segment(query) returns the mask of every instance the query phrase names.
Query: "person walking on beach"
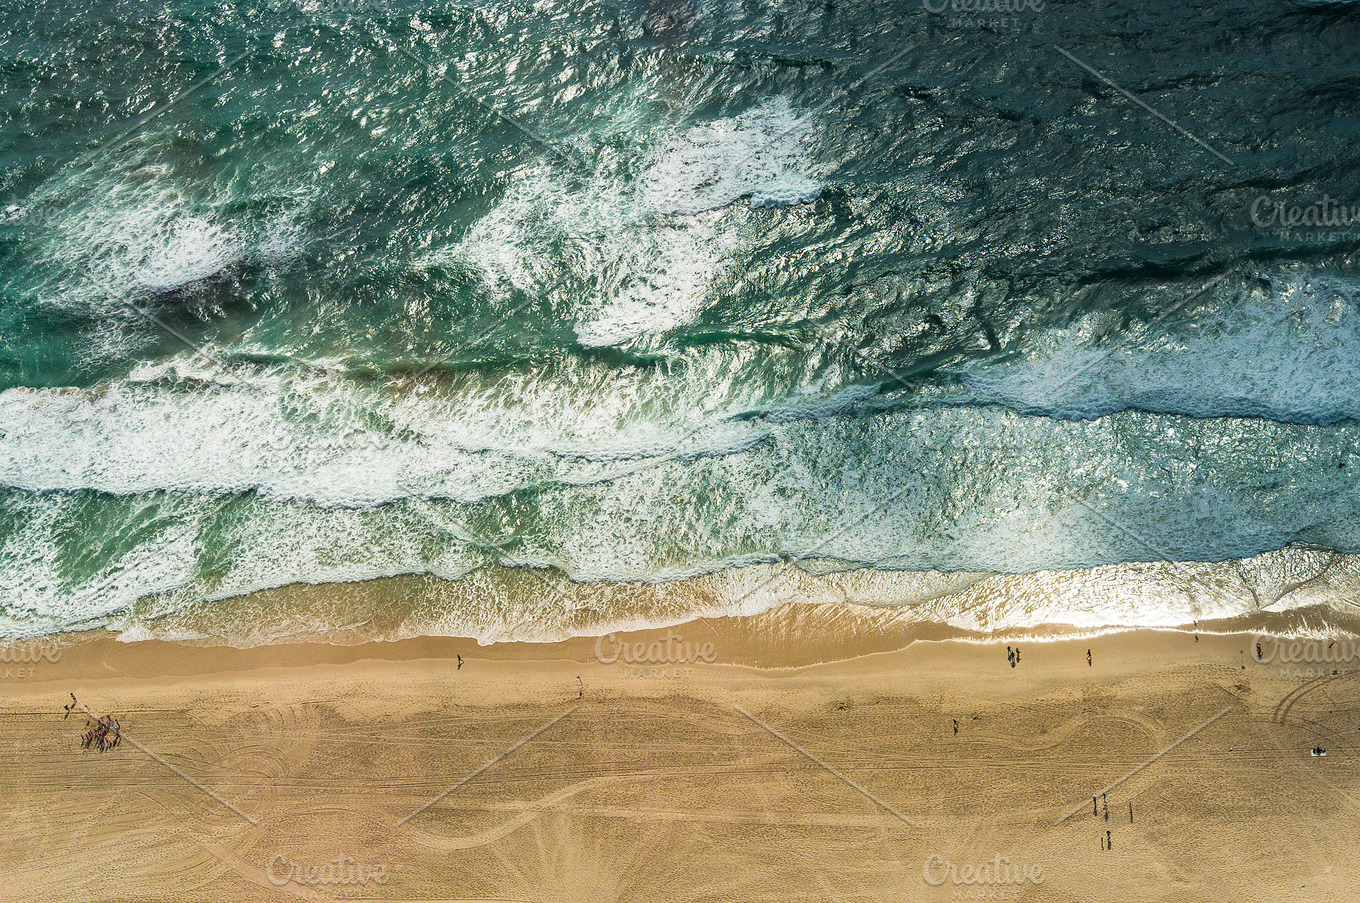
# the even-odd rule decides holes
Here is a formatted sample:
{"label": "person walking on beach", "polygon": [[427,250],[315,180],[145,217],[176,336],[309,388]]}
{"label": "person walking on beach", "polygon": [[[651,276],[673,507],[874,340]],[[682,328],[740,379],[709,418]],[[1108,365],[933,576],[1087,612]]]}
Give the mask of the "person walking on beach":
{"label": "person walking on beach", "polygon": [[1105,793],[1101,793],[1101,799],[1102,809],[1105,821],[1109,821],[1109,815],[1108,806]]}
{"label": "person walking on beach", "polygon": [[1088,648],[1086,655],[1088,663],[1088,667],[1092,666],[1092,651]]}
{"label": "person walking on beach", "polygon": [[1263,656],[1261,644],[1259,642],[1255,644],[1256,654],[1257,661],[1261,661]]}
{"label": "person walking on beach", "polygon": [[1106,830],[1106,847],[1107,851],[1112,849],[1112,840],[1110,830]]}
{"label": "person walking on beach", "polygon": [[583,683],[582,679],[578,674],[577,678],[578,684],[578,699],[583,698]]}
{"label": "person walking on beach", "polygon": [[1097,800],[1095,796],[1092,797],[1093,809],[1093,817],[1097,816],[1098,814],[1097,804]]}
{"label": "person walking on beach", "polygon": [[953,734],[956,736],[959,730],[959,724],[957,719],[952,719],[953,727]]}
{"label": "person walking on beach", "polygon": [[463,666],[463,661],[460,654],[456,654],[457,656],[457,670],[461,670],[462,664]]}
{"label": "person walking on beach", "polygon": [[1131,825],[1134,822],[1133,809],[1132,803],[1130,801],[1129,806],[1129,816]]}

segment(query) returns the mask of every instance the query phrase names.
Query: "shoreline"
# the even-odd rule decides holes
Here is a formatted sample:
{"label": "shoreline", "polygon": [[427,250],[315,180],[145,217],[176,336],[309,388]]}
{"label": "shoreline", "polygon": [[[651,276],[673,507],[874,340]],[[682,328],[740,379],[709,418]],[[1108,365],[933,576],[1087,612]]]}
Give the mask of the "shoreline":
{"label": "shoreline", "polygon": [[[83,653],[89,649],[180,648],[265,653],[269,650],[326,649],[391,649],[379,659],[401,659],[417,648],[424,657],[445,658],[467,653],[485,658],[533,659],[528,650],[543,648],[577,650],[615,636],[644,638],[647,643],[680,631],[697,644],[703,636],[728,635],[730,656],[721,661],[761,668],[796,667],[838,661],[848,657],[903,649],[915,643],[951,642],[984,645],[1009,642],[1052,643],[1158,633],[1203,637],[1260,636],[1295,639],[1333,639],[1344,636],[1360,637],[1360,619],[1350,620],[1336,607],[1317,605],[1167,625],[1112,624],[1091,627],[1052,622],[991,632],[956,627],[947,623],[907,618],[903,610],[889,607],[794,601],[751,615],[704,615],[652,625],[611,628],[559,638],[485,641],[475,636],[425,635],[387,639],[357,639],[354,635],[286,637],[240,646],[224,639],[203,637],[168,638],[151,635],[131,639],[126,631],[98,628],[29,637],[0,637],[4,650],[28,650],[24,655]],[[25,663],[0,657],[0,665]],[[355,660],[337,652],[334,661]]]}
{"label": "shoreline", "polygon": [[539,643],[763,615],[793,604],[846,612],[850,625],[877,624],[880,631],[901,635],[1034,638],[1146,629],[1237,631],[1285,623],[1289,632],[1360,634],[1360,557],[1298,546],[1242,560],[1219,562],[1135,562],[1084,569],[1017,574],[882,570],[870,567],[819,574],[782,566],[749,565],[666,582],[576,582],[560,572],[501,566],[449,579],[427,576],[386,577],[343,583],[298,583],[216,600],[149,597],[91,627],[32,636],[83,638],[108,632],[130,642],[154,639],[242,648],[317,642],[345,645],[433,637],[471,637],[484,646],[505,642]]}

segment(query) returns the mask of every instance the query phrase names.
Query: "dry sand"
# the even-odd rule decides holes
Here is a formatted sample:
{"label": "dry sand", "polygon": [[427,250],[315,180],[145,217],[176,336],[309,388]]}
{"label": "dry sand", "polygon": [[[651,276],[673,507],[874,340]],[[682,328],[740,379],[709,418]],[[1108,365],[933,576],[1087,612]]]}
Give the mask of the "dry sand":
{"label": "dry sand", "polygon": [[[306,899],[562,901],[791,901],[1102,900],[1343,901],[1360,898],[1355,825],[1360,812],[1354,670],[1312,674],[1253,663],[1248,635],[1204,637],[1149,631],[1056,642],[1023,642],[1020,666],[1009,667],[1004,643],[918,641],[884,630],[857,628],[853,613],[793,606],[758,617],[696,622],[672,629],[671,657],[713,654],[714,662],[601,664],[595,640],[485,647],[446,638],[344,647],[313,644],[240,650],[89,638],[63,649],[59,661],[4,665],[0,786],[0,898],[12,901],[192,901]],[[96,713],[120,716],[127,742],[103,754],[78,747],[84,717],[62,718],[69,691]],[[969,868],[988,863],[1012,883],[962,883]],[[1092,814],[1091,796],[1104,790],[1110,818]],[[628,643],[661,641],[667,630],[627,635]]]}

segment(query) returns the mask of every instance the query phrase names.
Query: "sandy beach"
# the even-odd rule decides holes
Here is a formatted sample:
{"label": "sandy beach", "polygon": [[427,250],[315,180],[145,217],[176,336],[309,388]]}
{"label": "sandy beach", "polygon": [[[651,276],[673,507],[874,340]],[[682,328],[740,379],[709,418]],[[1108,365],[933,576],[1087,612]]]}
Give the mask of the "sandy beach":
{"label": "sandy beach", "polygon": [[1052,3],[1041,0],[318,2],[0,0],[0,866],[0,903],[955,903],[1360,903],[1360,159],[1360,56],[1360,0]]}
{"label": "sandy beach", "polygon": [[[235,649],[89,638],[7,672],[1,722],[9,754],[0,773],[5,899],[181,901],[312,899],[510,901],[1073,900],[1348,900],[1359,874],[1351,832],[1360,799],[1354,768],[1358,713],[1346,699],[1355,671],[1251,662],[1251,635],[1208,636],[1146,631],[1053,642],[1023,642],[1017,667],[1009,666],[1005,642],[917,641],[896,649],[893,635],[870,630],[853,650],[826,639],[830,620],[854,637],[850,614],[790,606],[755,618],[700,621],[665,630],[555,643],[487,646],[447,638],[350,646],[304,645]],[[71,692],[93,713],[118,715],[127,741],[106,754],[79,748],[84,715],[63,716]]]}

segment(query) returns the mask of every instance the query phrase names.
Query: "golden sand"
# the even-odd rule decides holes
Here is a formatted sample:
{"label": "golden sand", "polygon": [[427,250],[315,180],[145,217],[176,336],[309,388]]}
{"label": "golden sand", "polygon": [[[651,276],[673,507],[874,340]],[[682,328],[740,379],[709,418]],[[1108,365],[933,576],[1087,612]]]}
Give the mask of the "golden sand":
{"label": "golden sand", "polygon": [[[1019,666],[1008,665],[1006,644],[916,639],[857,623],[852,611],[790,606],[755,618],[711,620],[604,639],[481,647],[469,641],[431,639],[341,647],[315,644],[237,650],[90,637],[6,674],[1,721],[7,754],[0,772],[0,898],[13,901],[210,901],[312,899],[511,901],[918,901],[1355,900],[1360,872],[1354,826],[1360,814],[1354,669],[1251,662],[1252,638],[1143,631],[1053,642],[1022,642]],[[71,692],[90,712],[119,716],[126,742],[108,753],[80,749],[85,716],[62,712]]]}

